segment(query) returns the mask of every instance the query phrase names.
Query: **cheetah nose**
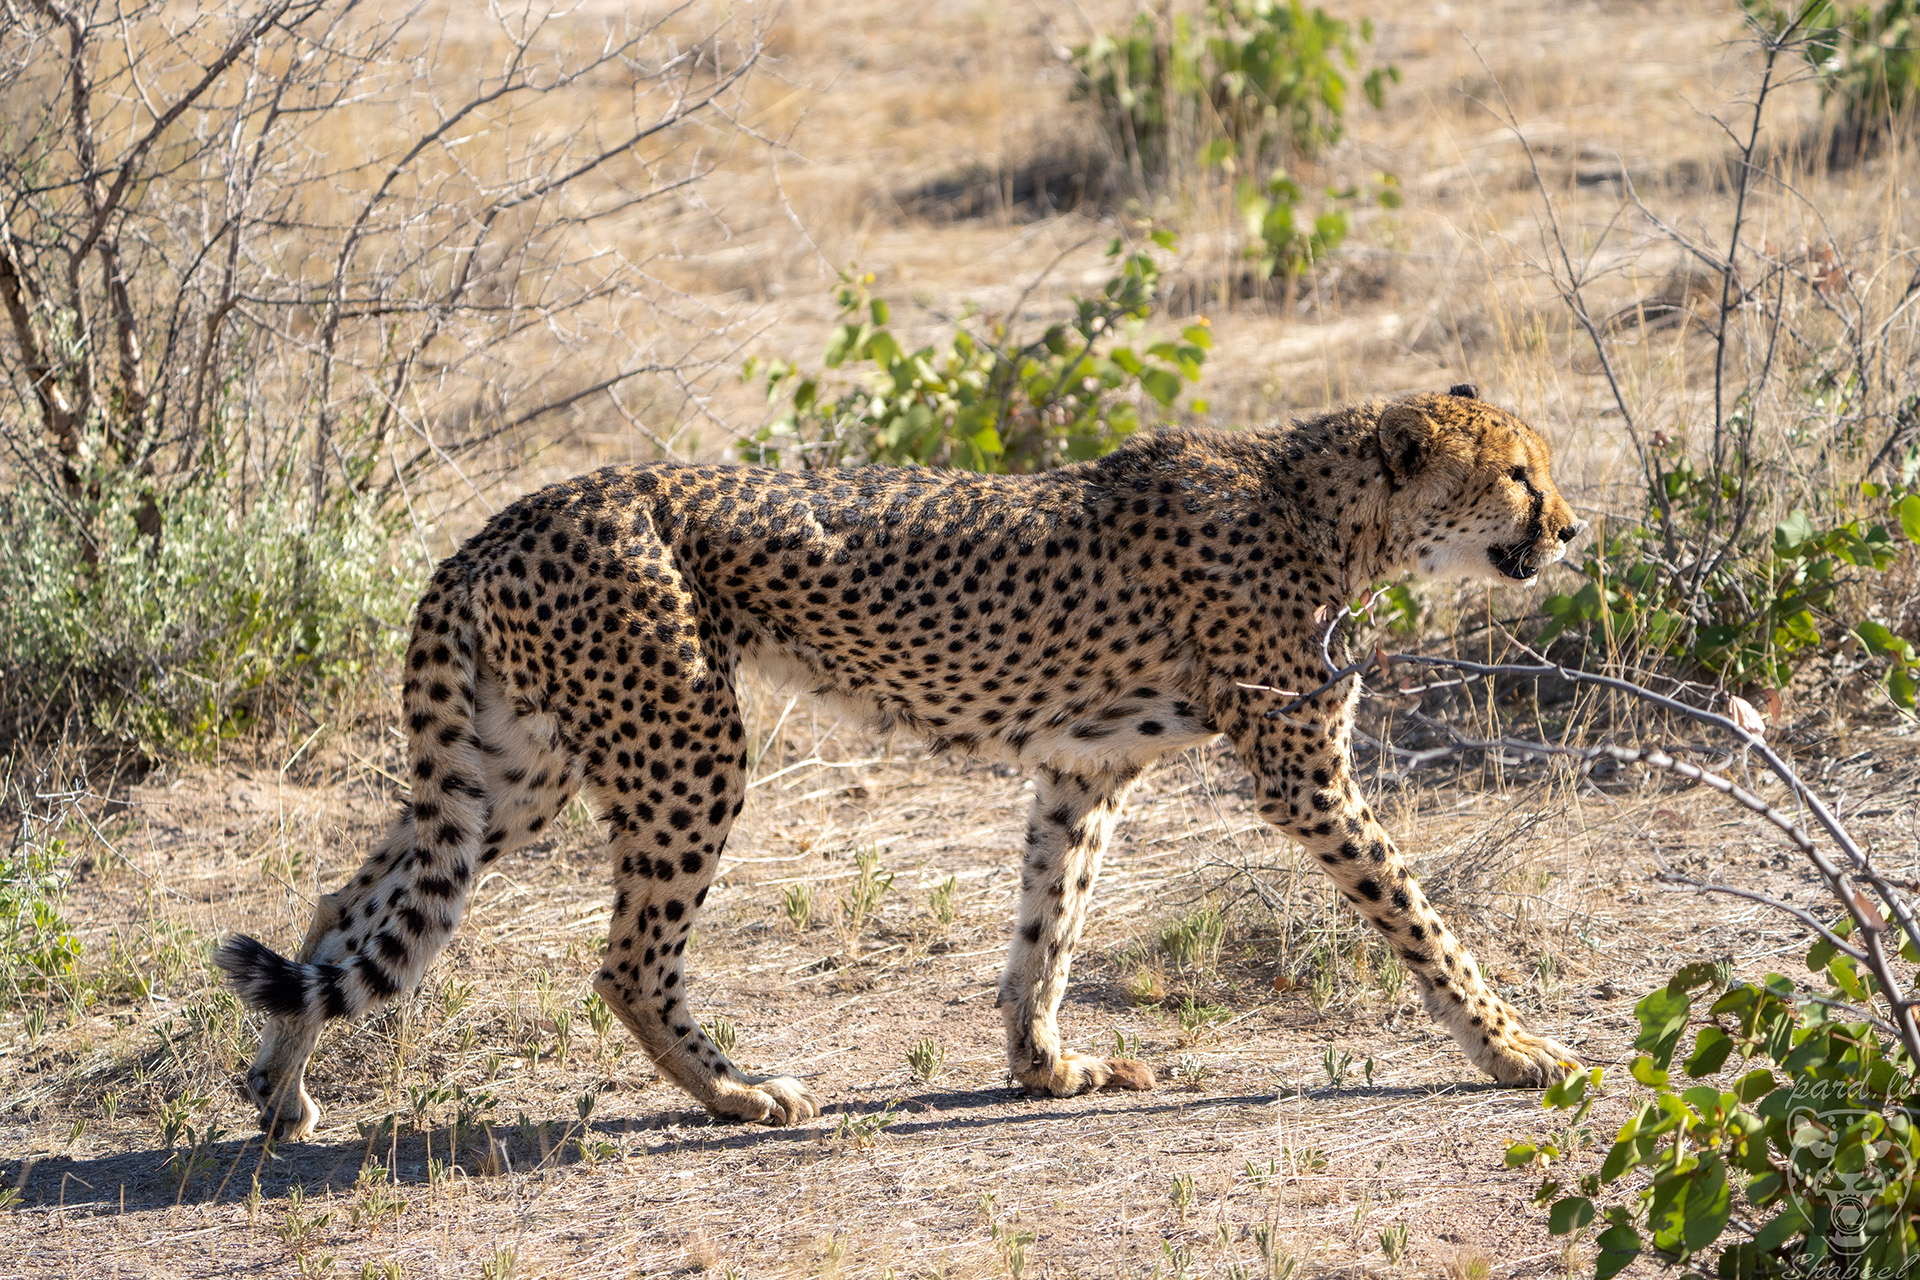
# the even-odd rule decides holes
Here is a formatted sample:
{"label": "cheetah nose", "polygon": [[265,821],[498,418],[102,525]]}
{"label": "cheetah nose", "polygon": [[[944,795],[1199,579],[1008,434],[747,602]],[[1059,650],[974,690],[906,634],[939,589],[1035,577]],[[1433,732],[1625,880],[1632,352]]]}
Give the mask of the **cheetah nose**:
{"label": "cheetah nose", "polygon": [[1588,527],[1587,521],[1576,521],[1571,525],[1563,528],[1558,535],[1563,543],[1571,543],[1585,532]]}

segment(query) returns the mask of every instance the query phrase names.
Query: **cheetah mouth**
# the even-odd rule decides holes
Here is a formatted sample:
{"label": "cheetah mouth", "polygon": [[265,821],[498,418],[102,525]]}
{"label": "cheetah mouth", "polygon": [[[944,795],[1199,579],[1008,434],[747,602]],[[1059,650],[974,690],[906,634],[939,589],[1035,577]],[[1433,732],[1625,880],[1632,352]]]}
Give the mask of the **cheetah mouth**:
{"label": "cheetah mouth", "polygon": [[1531,546],[1523,545],[1515,547],[1493,546],[1488,549],[1489,560],[1498,572],[1509,579],[1521,582],[1531,582],[1538,576],[1539,566],[1532,563],[1527,559]]}

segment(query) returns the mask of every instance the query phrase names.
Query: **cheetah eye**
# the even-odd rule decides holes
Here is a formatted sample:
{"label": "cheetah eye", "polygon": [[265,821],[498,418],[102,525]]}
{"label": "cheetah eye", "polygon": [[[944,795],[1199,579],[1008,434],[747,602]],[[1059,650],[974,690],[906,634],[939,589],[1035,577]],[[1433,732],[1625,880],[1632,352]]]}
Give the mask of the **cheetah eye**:
{"label": "cheetah eye", "polygon": [[1511,480],[1515,482],[1523,484],[1527,483],[1528,477],[1527,469],[1523,466],[1519,466],[1512,469],[1509,474]]}

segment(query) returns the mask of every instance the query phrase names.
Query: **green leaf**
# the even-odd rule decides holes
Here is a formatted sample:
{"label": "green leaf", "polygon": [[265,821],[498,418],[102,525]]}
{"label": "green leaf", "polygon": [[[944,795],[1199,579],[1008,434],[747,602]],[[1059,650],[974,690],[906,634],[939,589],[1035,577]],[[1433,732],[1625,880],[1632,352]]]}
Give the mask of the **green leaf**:
{"label": "green leaf", "polygon": [[1870,619],[1858,623],[1854,628],[1855,633],[1866,645],[1870,651],[1878,654],[1894,656],[1910,662],[1915,659],[1912,644],[1881,623]]}
{"label": "green leaf", "polygon": [[1890,698],[1901,708],[1910,711],[1915,709],[1916,691],[1916,681],[1909,667],[1902,663],[1893,666],[1888,673],[1886,684]]}
{"label": "green leaf", "polygon": [[1504,1157],[1505,1167],[1514,1168],[1522,1167],[1532,1163],[1537,1152],[1536,1146],[1529,1143],[1514,1143],[1509,1146]]}
{"label": "green leaf", "polygon": [[1893,509],[1908,540],[1912,542],[1920,543],[1920,494],[1909,493],[1894,505]]}
{"label": "green leaf", "polygon": [[1802,609],[1783,619],[1781,625],[1791,636],[1805,644],[1817,644],[1821,639],[1816,620],[1810,611]]}
{"label": "green leaf", "polygon": [[1566,1109],[1577,1105],[1585,1095],[1589,1084],[1597,1084],[1601,1075],[1601,1068],[1594,1068],[1589,1072],[1575,1072],[1546,1090],[1543,1095],[1542,1105],[1558,1109]]}
{"label": "green leaf", "polygon": [[1804,509],[1795,509],[1791,514],[1776,525],[1774,532],[1776,552],[1791,558],[1796,557],[1801,548],[1816,535],[1811,521]]}
{"label": "green leaf", "polygon": [[1203,350],[1210,351],[1214,345],[1210,326],[1204,323],[1198,323],[1184,327],[1181,331],[1182,336],[1185,341]]}
{"label": "green leaf", "polygon": [[1147,368],[1139,375],[1142,387],[1158,402],[1163,406],[1171,406],[1181,393],[1182,381],[1177,374],[1168,370],[1157,368]]}
{"label": "green leaf", "polygon": [[1644,1055],[1637,1057],[1630,1066],[1630,1073],[1635,1080],[1650,1088],[1663,1088],[1669,1083],[1669,1072],[1655,1065],[1653,1059]]}
{"label": "green leaf", "polygon": [[1154,244],[1165,250],[1173,250],[1177,243],[1177,235],[1174,231],[1165,229],[1155,229],[1149,235]]}
{"label": "green leaf", "polygon": [[1809,1224],[1803,1215],[1796,1208],[1786,1207],[1755,1235],[1752,1245],[1757,1252],[1764,1254],[1774,1252],[1791,1239],[1805,1230]]}
{"label": "green leaf", "polygon": [[1199,162],[1202,167],[1213,167],[1226,165],[1235,158],[1235,147],[1229,138],[1222,136],[1211,140],[1199,153]]}
{"label": "green leaf", "polygon": [[830,368],[839,366],[853,349],[860,336],[860,326],[848,324],[836,327],[823,354],[823,363]]}
{"label": "green leaf", "polygon": [[1693,1176],[1687,1197],[1682,1242],[1689,1251],[1700,1252],[1717,1240],[1729,1219],[1731,1207],[1731,1193],[1724,1166],[1718,1158],[1709,1155]]}
{"label": "green leaf", "polygon": [[1549,1211],[1549,1234],[1560,1236],[1585,1227],[1592,1222],[1595,1213],[1592,1201],[1584,1197],[1569,1197],[1557,1201]]}
{"label": "green leaf", "polygon": [[1686,1060],[1684,1068],[1687,1076],[1695,1079],[1720,1071],[1734,1046],[1732,1038],[1720,1027],[1710,1026],[1701,1029],[1696,1038],[1694,1051]]}
{"label": "green leaf", "polygon": [[877,297],[870,300],[869,309],[873,325],[878,326],[884,326],[889,323],[890,311],[888,303],[883,299]]}
{"label": "green leaf", "polygon": [[883,329],[872,333],[866,343],[866,353],[871,360],[882,369],[891,371],[893,366],[900,361],[903,352],[896,339],[887,331]]}
{"label": "green leaf", "polygon": [[[1655,1066],[1664,1070],[1668,1065],[1691,1010],[1691,1001],[1683,990],[1677,991],[1670,985],[1655,990],[1635,1005],[1635,1012],[1642,1029],[1633,1044],[1633,1048],[1649,1053]],[[1639,1068],[1636,1062],[1635,1073],[1639,1079]]]}
{"label": "green leaf", "polygon": [[1641,1252],[1642,1245],[1636,1230],[1630,1224],[1618,1223],[1599,1235],[1596,1241],[1598,1251],[1595,1261],[1595,1280],[1609,1280],[1629,1265]]}

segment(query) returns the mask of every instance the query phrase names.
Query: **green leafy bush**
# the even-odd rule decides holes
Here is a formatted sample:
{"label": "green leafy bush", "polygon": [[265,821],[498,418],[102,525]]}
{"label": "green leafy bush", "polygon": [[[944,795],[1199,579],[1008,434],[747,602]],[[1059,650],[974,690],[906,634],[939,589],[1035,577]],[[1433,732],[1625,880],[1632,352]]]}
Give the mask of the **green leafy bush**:
{"label": "green leafy bush", "polygon": [[[1556,1236],[1598,1229],[1595,1276],[1607,1280],[1644,1253],[1694,1273],[1726,1277],[1903,1275],[1920,1259],[1920,1091],[1905,1050],[1866,1017],[1880,992],[1871,974],[1822,939],[1808,951],[1807,967],[1825,978],[1822,991],[1798,996],[1790,979],[1773,973],[1763,983],[1722,985],[1714,964],[1691,963],[1634,1007],[1641,1029],[1630,1074],[1648,1093],[1594,1170],[1578,1174],[1601,1069],[1574,1076],[1547,1092],[1543,1105],[1572,1114],[1558,1140],[1511,1145],[1505,1162],[1547,1171],[1536,1195]],[[1722,1073],[1736,1061],[1731,1087],[1683,1083]],[[1688,1027],[1696,1027],[1690,1052],[1675,1062]],[[1852,922],[1842,919],[1833,932],[1850,938]],[[1910,941],[1900,951],[1910,963],[1920,960]],[[1610,1189],[1623,1197],[1602,1209],[1599,1202]]]}
{"label": "green leafy bush", "polygon": [[209,472],[177,483],[157,510],[158,528],[142,530],[154,511],[142,488],[107,474],[87,485],[88,503],[67,505],[41,487],[26,484],[0,497],[0,687],[5,689],[0,741],[12,743],[59,729],[67,716],[79,716],[86,728],[151,754],[203,751],[217,738],[246,729],[296,691],[350,685],[403,643],[406,612],[417,584],[411,571],[392,563],[389,532],[368,500],[339,497],[313,519],[298,485],[282,482],[242,505],[217,474]]}
{"label": "green leafy bush", "polygon": [[1818,521],[1800,508],[1770,526],[1720,539],[1713,530],[1739,502],[1746,472],[1726,471],[1717,487],[1678,446],[1671,446],[1655,473],[1654,492],[1643,522],[1609,530],[1591,544],[1579,571],[1588,581],[1573,592],[1550,595],[1542,605],[1549,619],[1542,643],[1565,631],[1585,634],[1607,645],[1709,671],[1735,687],[1785,688],[1804,658],[1850,631],[1871,653],[1885,660],[1884,686],[1898,706],[1914,708],[1920,652],[1880,621],[1862,617],[1845,589],[1869,580],[1920,543],[1920,453],[1908,459],[1899,484],[1865,483],[1855,490],[1858,514]]}
{"label": "green leafy bush", "polygon": [[1920,0],[1878,0],[1874,3],[1837,3],[1825,0],[1783,6],[1773,0],[1742,0],[1742,7],[1766,29],[1779,32],[1798,19],[1799,49],[1820,84],[1823,101],[1837,104],[1850,135],[1861,140],[1879,137],[1906,116],[1920,98]]}
{"label": "green leafy bush", "polygon": [[[744,376],[762,379],[769,401],[780,406],[773,419],[738,447],[745,461],[817,469],[874,462],[958,467],[989,472],[1029,472],[1106,453],[1140,426],[1142,401],[1172,412],[1189,384],[1198,383],[1212,338],[1204,321],[1184,327],[1176,337],[1148,338],[1146,328],[1157,298],[1160,271],[1150,251],[1127,252],[1117,238],[1107,250],[1116,272],[1096,298],[1074,298],[1074,317],[1025,340],[1015,336],[1006,321],[970,326],[976,314],[969,309],[944,342],[908,350],[892,330],[890,305],[867,292],[871,277],[846,276],[837,293],[842,319],[823,355],[825,370],[861,370],[857,379],[829,388],[826,372],[806,373],[787,361],[749,361]],[[1162,249],[1173,246],[1171,234],[1157,231],[1152,238]],[[1204,412],[1203,400],[1187,407]]]}
{"label": "green leafy bush", "polygon": [[0,1009],[12,1008],[29,996],[44,996],[75,972],[83,946],[63,914],[63,900],[68,877],[67,850],[60,840],[41,841],[24,828],[12,847],[0,855]]}
{"label": "green leafy bush", "polygon": [[[1272,163],[1296,154],[1312,155],[1343,137],[1350,75],[1358,70],[1360,48],[1374,38],[1370,22],[1358,27],[1293,0],[1207,0],[1198,16],[1140,13],[1126,33],[1100,35],[1071,52],[1081,78],[1080,93],[1098,104],[1113,137],[1133,165],[1151,177],[1165,175],[1177,150],[1202,130],[1218,161],[1234,154],[1246,161]],[[1396,67],[1371,68],[1361,80],[1362,93],[1377,108],[1383,103],[1386,81],[1399,79]]]}
{"label": "green leafy bush", "polygon": [[[1187,162],[1234,176],[1233,200],[1248,229],[1245,253],[1258,280],[1294,277],[1342,243],[1350,228],[1349,211],[1364,199],[1360,188],[1329,189],[1318,212],[1309,208],[1293,169],[1343,136],[1351,78],[1359,69],[1361,47],[1374,36],[1370,23],[1352,24],[1291,0],[1208,0],[1197,16],[1141,13],[1124,33],[1101,35],[1071,51],[1081,96],[1096,102],[1111,140],[1142,185],[1162,185]],[[1381,65],[1360,76],[1361,93],[1378,109],[1398,68]],[[1397,182],[1381,174],[1370,197],[1391,207],[1400,204]]]}

